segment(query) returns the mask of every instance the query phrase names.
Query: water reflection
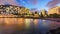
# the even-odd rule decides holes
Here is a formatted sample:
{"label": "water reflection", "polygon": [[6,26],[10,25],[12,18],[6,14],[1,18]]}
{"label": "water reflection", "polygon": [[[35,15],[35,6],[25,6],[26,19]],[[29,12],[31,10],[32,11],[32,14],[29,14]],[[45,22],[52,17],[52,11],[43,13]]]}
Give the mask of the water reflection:
{"label": "water reflection", "polygon": [[47,25],[46,20],[42,20],[42,22],[44,26]]}
{"label": "water reflection", "polygon": [[41,34],[39,33],[44,34],[50,29],[54,29],[58,27],[60,27],[60,22],[51,21],[38,19],[34,19],[22,18],[0,18],[0,34]]}
{"label": "water reflection", "polygon": [[34,19],[34,25],[37,26],[38,24],[38,19]]}
{"label": "water reflection", "polygon": [[24,22],[25,20],[25,24],[26,28],[29,28],[32,22],[32,19],[25,19]]}

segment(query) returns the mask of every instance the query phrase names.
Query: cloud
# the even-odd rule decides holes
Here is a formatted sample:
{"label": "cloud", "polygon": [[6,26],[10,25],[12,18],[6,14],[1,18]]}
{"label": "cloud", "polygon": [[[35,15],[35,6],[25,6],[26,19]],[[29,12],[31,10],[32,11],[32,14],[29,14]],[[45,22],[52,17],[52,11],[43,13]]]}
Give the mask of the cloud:
{"label": "cloud", "polygon": [[60,3],[60,0],[53,0],[49,2],[48,2],[47,6],[49,7],[53,7]]}
{"label": "cloud", "polygon": [[0,5],[4,5],[5,1],[4,3],[4,0],[0,0]]}
{"label": "cloud", "polygon": [[28,3],[30,3],[34,5],[36,5],[37,4],[37,0],[28,0]]}
{"label": "cloud", "polygon": [[19,0],[23,3],[27,3],[23,0]]}
{"label": "cloud", "polygon": [[11,5],[18,5],[17,1],[15,0],[0,0],[0,5],[10,4]]}
{"label": "cloud", "polygon": [[36,5],[37,4],[37,0],[33,0],[33,4]]}
{"label": "cloud", "polygon": [[19,3],[18,0],[0,0],[0,5],[10,4],[11,5],[18,5],[19,6],[20,5],[20,1],[24,4],[24,3],[28,3],[29,4],[30,3],[34,5],[38,4],[37,3],[37,0],[23,0],[19,0]]}

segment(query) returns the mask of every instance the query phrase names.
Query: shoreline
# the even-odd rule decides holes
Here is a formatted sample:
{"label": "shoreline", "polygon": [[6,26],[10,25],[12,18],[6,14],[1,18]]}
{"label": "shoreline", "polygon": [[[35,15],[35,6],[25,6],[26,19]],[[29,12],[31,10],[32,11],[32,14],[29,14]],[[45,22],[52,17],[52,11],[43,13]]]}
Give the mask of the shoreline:
{"label": "shoreline", "polygon": [[48,20],[60,22],[60,18],[47,18],[35,17],[2,17],[4,16],[0,17],[1,18],[26,18],[30,19],[28,18],[33,19],[37,19]]}
{"label": "shoreline", "polygon": [[60,18],[43,18],[43,20],[48,20],[53,21],[60,22]]}

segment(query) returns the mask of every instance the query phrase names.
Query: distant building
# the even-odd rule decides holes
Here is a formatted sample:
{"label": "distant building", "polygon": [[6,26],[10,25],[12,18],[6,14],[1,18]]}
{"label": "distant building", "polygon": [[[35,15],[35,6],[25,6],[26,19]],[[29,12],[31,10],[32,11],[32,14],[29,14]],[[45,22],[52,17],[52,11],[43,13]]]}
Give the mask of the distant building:
{"label": "distant building", "polygon": [[0,5],[0,13],[3,14],[7,14],[18,13],[23,13],[25,8],[25,7],[20,6],[8,5]]}
{"label": "distant building", "polygon": [[53,13],[60,14],[60,6],[55,6],[57,7],[50,8],[48,12],[48,16],[50,14],[55,14]]}
{"label": "distant building", "polygon": [[44,17],[45,17],[47,13],[45,9],[42,9],[41,12]]}

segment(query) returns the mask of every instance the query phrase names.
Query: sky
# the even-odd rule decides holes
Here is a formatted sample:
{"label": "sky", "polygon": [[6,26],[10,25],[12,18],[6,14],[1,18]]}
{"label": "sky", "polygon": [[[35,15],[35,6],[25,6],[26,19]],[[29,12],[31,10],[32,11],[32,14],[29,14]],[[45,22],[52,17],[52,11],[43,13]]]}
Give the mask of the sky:
{"label": "sky", "polygon": [[60,6],[60,0],[0,0],[0,5],[14,5],[19,6],[23,6],[30,9],[35,9],[39,10],[44,9],[48,10],[50,8],[56,6]]}

